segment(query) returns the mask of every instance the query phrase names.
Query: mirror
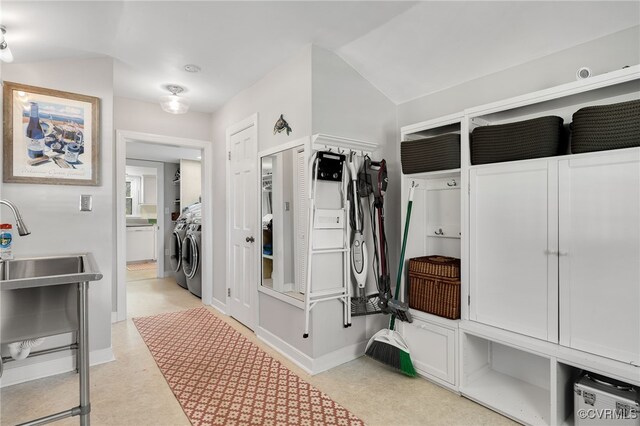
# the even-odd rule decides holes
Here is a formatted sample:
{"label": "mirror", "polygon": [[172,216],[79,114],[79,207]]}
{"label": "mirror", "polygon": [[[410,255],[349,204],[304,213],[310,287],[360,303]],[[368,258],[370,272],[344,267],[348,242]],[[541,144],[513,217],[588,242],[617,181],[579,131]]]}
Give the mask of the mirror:
{"label": "mirror", "polygon": [[302,145],[261,157],[262,192],[261,210],[262,224],[262,286],[298,299],[304,300],[306,250],[305,239],[307,218],[306,159],[304,146]]}

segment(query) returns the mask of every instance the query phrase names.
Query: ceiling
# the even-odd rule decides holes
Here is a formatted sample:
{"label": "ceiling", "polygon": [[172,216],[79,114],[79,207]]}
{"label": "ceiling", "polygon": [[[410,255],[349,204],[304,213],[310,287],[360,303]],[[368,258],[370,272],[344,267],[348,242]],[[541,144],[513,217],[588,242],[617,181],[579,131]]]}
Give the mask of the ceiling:
{"label": "ceiling", "polygon": [[193,149],[156,144],[139,141],[128,141],[126,145],[126,158],[131,159],[154,161],[169,163],[179,163],[181,159],[200,161],[201,154],[201,150],[197,149]]}
{"label": "ceiling", "polygon": [[[8,27],[7,39],[17,62],[109,55],[115,59],[114,88],[115,95],[157,103],[167,84],[183,85],[195,111],[211,112],[310,43],[334,51],[396,103],[439,90],[640,24],[640,2],[587,1],[583,2],[427,2],[367,1],[295,2],[145,1],[141,2],[101,1],[3,1],[0,20]],[[203,70],[196,74],[185,73],[183,66],[189,63],[198,64]]]}

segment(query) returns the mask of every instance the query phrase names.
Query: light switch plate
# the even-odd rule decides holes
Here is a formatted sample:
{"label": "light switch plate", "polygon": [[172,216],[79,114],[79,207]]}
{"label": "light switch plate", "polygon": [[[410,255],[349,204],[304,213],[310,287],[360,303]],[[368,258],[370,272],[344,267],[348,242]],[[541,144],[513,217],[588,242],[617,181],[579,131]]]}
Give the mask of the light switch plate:
{"label": "light switch plate", "polygon": [[92,195],[88,195],[84,194],[80,196],[80,211],[92,211]]}

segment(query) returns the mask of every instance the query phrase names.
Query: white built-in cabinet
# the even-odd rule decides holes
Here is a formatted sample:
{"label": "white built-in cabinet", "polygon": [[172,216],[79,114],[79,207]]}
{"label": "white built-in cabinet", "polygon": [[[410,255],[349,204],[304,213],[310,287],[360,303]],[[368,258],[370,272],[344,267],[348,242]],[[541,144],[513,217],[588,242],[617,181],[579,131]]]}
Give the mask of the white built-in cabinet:
{"label": "white built-in cabinet", "polygon": [[154,175],[142,175],[142,204],[155,205],[157,204],[157,177]]}
{"label": "white built-in cabinet", "polygon": [[559,202],[560,315],[560,343],[565,346],[625,362],[640,364],[640,151],[636,149],[622,151],[559,161]]}
{"label": "white built-in cabinet", "polygon": [[[640,387],[640,172],[640,147],[482,165],[470,164],[470,134],[475,127],[509,123],[549,115],[561,116],[568,125],[574,112],[585,106],[610,104],[640,98],[640,65],[468,110],[458,114],[401,128],[402,141],[459,131],[461,135],[461,169],[402,176],[402,199],[405,204],[410,184],[417,184],[406,258],[435,254],[461,257],[462,319],[453,321],[412,310],[415,322],[399,326],[410,350],[418,374],[525,424],[573,425],[573,383],[581,371],[590,371]],[[449,193],[442,187],[451,178],[460,188]]]}
{"label": "white built-in cabinet", "polygon": [[471,303],[469,318],[482,323],[558,343],[558,262],[557,250],[558,232],[557,199],[557,166],[553,161],[537,160],[512,164],[487,165],[470,169],[470,289]]}
{"label": "white built-in cabinet", "polygon": [[[463,188],[460,168],[433,172],[403,175],[401,185],[402,207],[402,229],[404,229],[408,196],[410,187],[414,186],[414,196],[405,257],[407,269],[409,259],[429,255],[441,255],[460,258],[462,234],[461,208]],[[456,391],[458,386],[458,328],[459,320],[451,320],[412,309],[413,323],[400,323],[399,329],[410,348],[412,361],[418,374],[440,385]],[[432,137],[447,133],[459,133],[462,115],[457,114],[434,121],[405,127],[401,130],[403,141]],[[405,281],[403,276],[402,284],[404,289]]]}

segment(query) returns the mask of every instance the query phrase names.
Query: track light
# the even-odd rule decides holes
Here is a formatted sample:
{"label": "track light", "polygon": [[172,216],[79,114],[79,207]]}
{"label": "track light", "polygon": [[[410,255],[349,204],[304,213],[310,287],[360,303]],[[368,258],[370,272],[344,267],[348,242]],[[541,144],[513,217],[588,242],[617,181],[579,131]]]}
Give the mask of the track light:
{"label": "track light", "polygon": [[160,104],[162,109],[166,112],[174,114],[183,114],[187,112],[189,108],[189,102],[186,98],[177,96],[178,94],[183,92],[185,88],[175,85],[169,85],[165,88],[171,93],[171,95],[163,96]]}
{"label": "track light", "polygon": [[6,31],[6,27],[0,24],[0,59],[4,62],[8,62],[8,63],[13,61],[13,56],[11,51],[7,44],[5,37]]}

